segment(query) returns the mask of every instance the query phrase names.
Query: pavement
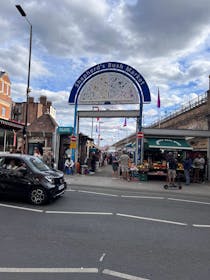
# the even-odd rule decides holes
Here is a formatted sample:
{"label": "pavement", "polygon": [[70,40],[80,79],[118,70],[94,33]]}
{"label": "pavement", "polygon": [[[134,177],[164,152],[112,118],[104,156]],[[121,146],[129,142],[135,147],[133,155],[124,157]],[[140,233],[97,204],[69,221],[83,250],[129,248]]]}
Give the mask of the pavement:
{"label": "pavement", "polygon": [[142,191],[161,192],[165,193],[169,192],[193,195],[202,196],[210,196],[210,182],[200,183],[192,183],[187,187],[183,181],[181,190],[176,189],[170,190],[172,189],[166,190],[163,187],[166,181],[160,180],[156,180],[140,181],[136,179],[128,182],[120,178],[114,178],[112,175],[112,169],[111,165],[107,165],[107,166],[99,168],[94,174],[83,175],[79,174],[71,175],[65,175],[66,182],[71,186],[85,186],[98,187],[106,189],[106,190],[111,189],[131,190],[133,191],[138,190]]}

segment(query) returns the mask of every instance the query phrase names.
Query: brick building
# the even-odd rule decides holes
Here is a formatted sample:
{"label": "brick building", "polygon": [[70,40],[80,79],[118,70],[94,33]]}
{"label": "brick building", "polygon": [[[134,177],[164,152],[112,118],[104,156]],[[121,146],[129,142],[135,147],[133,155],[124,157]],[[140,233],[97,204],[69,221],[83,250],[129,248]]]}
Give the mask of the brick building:
{"label": "brick building", "polygon": [[9,77],[7,73],[3,71],[0,71],[0,151],[8,151],[12,149],[13,149],[13,147],[17,145],[17,133],[23,130],[23,125],[20,123],[11,120],[11,110],[12,106],[11,91],[11,83]]}
{"label": "brick building", "polygon": [[0,71],[0,118],[4,119],[9,120],[11,116],[11,112],[12,100],[10,96],[11,92],[11,83],[9,77],[7,73],[3,71]]}
{"label": "brick building", "polygon": [[33,151],[35,146],[39,146],[43,148],[44,152],[49,150],[53,152],[54,154],[55,150],[56,132],[58,125],[55,120],[49,113],[45,113],[31,123],[27,128],[27,139],[28,145],[27,149],[29,154],[33,154]]}
{"label": "brick building", "polygon": [[[55,110],[52,106],[52,102],[47,100],[47,97],[45,96],[40,96],[39,101],[40,102],[34,102],[34,97],[29,97],[28,102],[28,124],[30,124],[32,123],[41,116],[46,113],[47,113],[51,114],[54,119],[55,117]],[[21,123],[25,123],[26,103],[27,102],[17,102],[13,104],[12,111],[12,119],[16,121]]]}

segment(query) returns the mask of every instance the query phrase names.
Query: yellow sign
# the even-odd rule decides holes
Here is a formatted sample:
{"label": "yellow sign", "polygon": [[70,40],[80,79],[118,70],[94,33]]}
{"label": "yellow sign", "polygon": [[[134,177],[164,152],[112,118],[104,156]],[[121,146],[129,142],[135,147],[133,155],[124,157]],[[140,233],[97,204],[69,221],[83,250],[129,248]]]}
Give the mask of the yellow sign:
{"label": "yellow sign", "polygon": [[70,149],[76,149],[76,142],[74,141],[73,143],[71,140],[70,145]]}

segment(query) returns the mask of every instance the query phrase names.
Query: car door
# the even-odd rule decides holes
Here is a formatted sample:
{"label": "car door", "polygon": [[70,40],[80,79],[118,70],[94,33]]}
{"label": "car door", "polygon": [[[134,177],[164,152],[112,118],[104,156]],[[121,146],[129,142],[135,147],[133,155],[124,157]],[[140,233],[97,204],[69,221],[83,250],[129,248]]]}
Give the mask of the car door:
{"label": "car door", "polygon": [[[22,196],[27,193],[27,190],[30,186],[30,178],[29,173],[27,165],[25,165],[25,171],[19,169],[25,163],[21,160],[14,157],[9,157],[9,159],[5,159],[6,166],[8,166],[3,170],[4,174],[3,174],[5,189],[5,193],[10,195],[21,196]],[[16,162],[15,163],[15,168],[7,168],[10,164],[8,163],[12,161]]]}
{"label": "car door", "polygon": [[3,193],[7,192],[8,188],[7,172],[6,168],[5,157],[0,157],[0,192]]}

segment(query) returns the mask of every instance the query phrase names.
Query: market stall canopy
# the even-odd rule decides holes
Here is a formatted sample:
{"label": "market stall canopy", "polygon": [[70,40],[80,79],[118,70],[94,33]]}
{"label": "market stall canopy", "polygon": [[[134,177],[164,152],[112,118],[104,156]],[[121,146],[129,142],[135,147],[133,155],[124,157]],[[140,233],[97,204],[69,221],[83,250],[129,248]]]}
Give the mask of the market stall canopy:
{"label": "market stall canopy", "polygon": [[163,149],[184,150],[191,150],[193,149],[188,143],[185,139],[166,138],[148,138],[145,140],[147,140],[149,148],[158,148]]}

